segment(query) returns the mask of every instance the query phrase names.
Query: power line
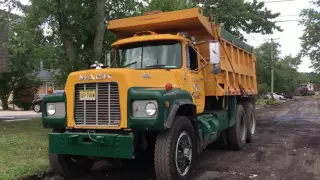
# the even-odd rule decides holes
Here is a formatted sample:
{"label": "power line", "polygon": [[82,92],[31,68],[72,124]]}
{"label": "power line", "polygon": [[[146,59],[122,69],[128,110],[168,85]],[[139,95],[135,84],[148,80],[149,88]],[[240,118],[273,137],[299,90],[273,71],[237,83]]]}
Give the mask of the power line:
{"label": "power line", "polygon": [[250,35],[259,46],[261,44],[256,40],[252,34],[250,34]]}
{"label": "power line", "polygon": [[295,1],[299,1],[297,0],[274,0],[270,1],[262,1],[265,3],[275,3],[282,2]]}
{"label": "power line", "polygon": [[288,22],[301,21],[301,19],[296,19],[298,20],[286,20],[278,21],[273,21],[278,23],[279,22]]}
{"label": "power line", "polygon": [[297,14],[295,15],[281,15],[277,17],[288,17],[299,16],[301,15]]}

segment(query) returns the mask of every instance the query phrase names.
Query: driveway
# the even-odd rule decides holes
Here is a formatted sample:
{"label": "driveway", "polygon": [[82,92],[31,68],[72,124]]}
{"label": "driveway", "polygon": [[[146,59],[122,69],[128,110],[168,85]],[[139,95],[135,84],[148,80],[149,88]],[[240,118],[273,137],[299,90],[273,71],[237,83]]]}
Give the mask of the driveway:
{"label": "driveway", "polygon": [[0,121],[3,120],[15,120],[30,119],[39,118],[41,117],[41,113],[37,113],[33,111],[0,111]]}
{"label": "driveway", "polygon": [[[216,149],[207,149],[199,156],[194,164],[194,168],[191,174],[190,180],[245,180],[249,179],[262,180],[313,180],[320,179],[320,99],[303,98],[292,101],[276,106],[268,108],[264,108],[257,111],[257,133],[254,143],[246,145],[245,149],[241,151],[236,151]],[[111,169],[107,166],[98,167],[96,163],[96,168],[88,174],[76,180],[123,180],[131,179],[148,180],[155,180],[153,172],[153,164],[140,164],[128,169],[119,168]]]}

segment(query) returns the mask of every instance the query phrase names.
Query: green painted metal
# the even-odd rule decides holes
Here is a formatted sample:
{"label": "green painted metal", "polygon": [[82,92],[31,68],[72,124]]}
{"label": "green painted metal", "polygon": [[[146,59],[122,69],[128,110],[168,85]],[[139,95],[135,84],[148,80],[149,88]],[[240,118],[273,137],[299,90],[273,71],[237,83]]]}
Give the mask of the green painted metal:
{"label": "green painted metal", "polygon": [[[134,130],[155,130],[160,131],[165,129],[164,124],[168,117],[170,113],[174,108],[174,105],[178,104],[179,100],[183,100],[187,99],[192,101],[191,95],[186,91],[178,89],[173,89],[167,92],[165,89],[153,88],[147,88],[136,87],[128,89],[128,127]],[[133,111],[132,105],[135,100],[156,100],[158,104],[158,115],[156,119],[144,118],[134,118],[132,115],[132,109]],[[170,105],[168,109],[165,106],[165,102],[168,101]]]}
{"label": "green painted metal", "polygon": [[221,32],[220,33],[222,38],[226,40],[230,43],[235,45],[251,53],[253,53],[253,47],[247,44],[241,40],[236,36],[225,30],[226,29],[221,28]]}
{"label": "green painted metal", "polygon": [[228,99],[228,115],[229,123],[229,127],[231,127],[235,124],[236,114],[236,96],[229,96]]}
{"label": "green painted metal", "polygon": [[[66,100],[66,94],[64,93],[55,94],[49,95],[44,96],[42,102],[42,117],[43,127],[46,128],[65,128],[67,125],[66,117],[61,118],[51,117],[50,118],[47,116],[46,103],[51,102],[63,102],[67,103]],[[67,112],[66,108],[65,111]],[[67,107],[67,106],[68,105],[64,106]]]}
{"label": "green painted metal", "polygon": [[90,133],[90,138],[88,133],[81,133],[66,132],[62,133],[49,133],[49,153],[59,154],[78,155],[98,157],[119,158],[130,159],[134,159],[134,144],[133,139],[134,137],[132,133],[126,135],[114,134],[108,134]]}
{"label": "green painted metal", "polygon": [[200,127],[199,125],[200,131],[199,129],[200,137],[201,141],[206,142],[214,141],[218,136],[220,131],[220,127],[219,120],[211,114],[202,114],[197,117],[197,118],[200,123]]}
{"label": "green painted metal", "polygon": [[219,128],[219,132],[221,132],[227,129],[229,126],[228,111],[224,110],[219,110],[221,111],[215,111],[213,115],[216,116],[217,120],[218,120],[220,125]]}

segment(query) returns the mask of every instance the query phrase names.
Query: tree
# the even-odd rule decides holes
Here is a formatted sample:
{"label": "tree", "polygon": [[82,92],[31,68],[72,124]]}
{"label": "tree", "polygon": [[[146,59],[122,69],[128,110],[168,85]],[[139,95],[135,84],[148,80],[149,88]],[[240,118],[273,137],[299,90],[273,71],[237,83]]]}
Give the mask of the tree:
{"label": "tree", "polygon": [[280,60],[280,44],[276,43],[274,43],[273,51],[274,53],[274,62],[271,62],[271,43],[267,42],[263,44],[256,49],[255,50],[255,55],[257,60],[256,63],[257,78],[258,84],[266,83],[267,84],[269,88],[268,91],[270,91],[271,77],[271,68],[275,63],[276,62]]}
{"label": "tree", "polygon": [[[275,30],[281,30],[271,20],[277,17],[278,13],[274,14],[264,8],[264,3],[259,3],[255,0],[251,4],[242,0],[232,0],[228,1],[218,0],[211,1],[199,0],[124,0],[120,1],[112,0],[94,0],[90,1],[68,0],[30,0],[30,6],[24,6],[19,4],[19,0],[6,0],[13,4],[24,13],[24,26],[29,30],[26,32],[36,32],[37,35],[33,43],[42,45],[43,49],[39,47],[32,47],[38,50],[35,57],[41,57],[45,62],[46,68],[55,70],[54,76],[58,85],[64,85],[67,77],[70,72],[78,70],[86,69],[96,61],[102,61],[104,57],[104,52],[111,49],[109,45],[117,39],[114,34],[106,30],[106,26],[111,19],[114,19],[138,15],[147,10],[156,10],[169,11],[179,9],[183,9],[196,6],[200,4],[204,5],[204,9],[205,15],[214,15],[216,22],[223,23],[224,28],[239,35],[241,30],[248,33],[253,32],[260,32],[264,34],[272,33]],[[142,6],[145,1],[147,6]]]}
{"label": "tree", "polygon": [[4,72],[0,73],[0,100],[2,103],[2,107],[4,110],[8,110],[9,109],[8,104],[8,99],[10,94],[12,90],[10,89],[11,87],[11,81],[12,77],[10,73],[8,72]]}
{"label": "tree", "polygon": [[263,94],[270,91],[271,77],[271,70],[272,64],[274,67],[274,88],[275,92],[286,92],[292,94],[295,90],[299,84],[303,83],[308,82],[308,78],[305,74],[297,72],[297,69],[301,62],[301,57],[299,54],[294,57],[292,55],[288,55],[283,58],[280,57],[280,45],[277,43],[275,43],[273,48],[274,56],[274,60],[275,61],[271,62],[271,43],[266,42],[260,46],[255,50],[256,60],[257,58],[256,64],[256,68],[258,85],[259,93]]}
{"label": "tree", "polygon": [[[40,28],[29,28],[29,25],[24,17],[13,14],[10,12],[6,12],[5,16],[1,16],[0,21],[2,25],[8,27],[9,31],[9,39],[7,44],[9,53],[9,68],[7,73],[0,73],[1,84],[0,91],[0,96],[2,103],[3,109],[8,109],[8,97],[12,92],[17,96],[17,91],[22,84],[29,84],[27,89],[22,90],[26,92],[30,89],[37,89],[38,87],[36,80],[36,73],[38,69],[38,65],[41,58],[45,60],[51,58],[51,52],[53,48],[50,44],[43,40],[43,30]],[[9,6],[8,10],[16,7],[22,7],[21,3],[13,1],[0,2],[4,5]],[[32,97],[34,95],[28,94]]]}
{"label": "tree", "polygon": [[130,16],[139,13],[139,9],[141,9],[142,5],[138,0],[125,0],[121,1],[111,0],[95,0],[91,1],[65,0],[31,0],[31,6],[29,6],[25,12],[27,21],[31,28],[46,27],[49,31],[44,39],[45,41],[49,42],[55,46],[54,57],[49,62],[45,62],[50,66],[46,68],[58,70],[58,73],[54,74],[57,80],[58,84],[63,85],[65,82],[68,74],[73,71],[86,69],[95,61],[99,61],[103,60],[103,55],[106,50],[110,49],[110,45],[116,38],[112,33],[106,30],[107,23],[112,19]]}
{"label": "tree", "polygon": [[241,30],[249,34],[250,33],[273,34],[274,30],[283,31],[273,20],[278,17],[281,13],[273,13],[265,7],[265,3],[254,0],[250,2],[243,0],[210,0],[212,1],[204,0],[193,0],[196,4],[200,4],[204,9],[205,15],[209,16],[213,16],[216,22],[220,24],[221,23],[226,30],[242,38]]}
{"label": "tree", "polygon": [[148,11],[156,10],[160,10],[164,12],[172,11],[177,10],[185,9],[195,7],[195,3],[190,1],[191,0],[151,0],[146,9]]}
{"label": "tree", "polygon": [[248,33],[272,34],[275,30],[282,31],[282,29],[272,20],[278,17],[281,13],[273,13],[265,7],[265,3],[254,0],[250,2],[242,0],[210,0],[212,1],[204,0],[152,0],[148,2],[147,10],[160,10],[165,12],[170,11],[183,9],[195,7],[199,6],[202,7],[206,16],[214,17],[215,22],[220,24],[228,31],[242,38],[243,38],[241,31]]}
{"label": "tree", "polygon": [[320,74],[315,72],[310,72],[312,73],[308,73],[307,75],[309,79],[310,82],[316,84],[320,84]]}
{"label": "tree", "polygon": [[316,69],[315,70],[315,71],[320,72],[320,21],[320,0],[312,0],[311,3],[314,7],[315,8],[303,9],[300,15],[302,17],[302,21],[300,22],[304,27],[304,32],[301,38],[302,42],[301,44],[302,46],[302,51],[301,51],[303,55],[309,57],[312,63],[312,68]]}

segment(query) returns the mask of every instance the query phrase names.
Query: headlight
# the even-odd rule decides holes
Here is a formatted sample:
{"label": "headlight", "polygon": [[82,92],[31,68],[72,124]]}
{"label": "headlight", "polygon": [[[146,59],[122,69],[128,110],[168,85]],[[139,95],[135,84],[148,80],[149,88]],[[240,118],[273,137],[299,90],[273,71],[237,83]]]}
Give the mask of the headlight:
{"label": "headlight", "polygon": [[157,101],[153,100],[137,100],[133,102],[132,107],[132,112],[133,117],[138,118],[152,118],[152,119],[156,118],[158,111],[158,106]]}
{"label": "headlight", "polygon": [[150,102],[145,106],[145,110],[147,115],[152,116],[156,114],[157,110],[157,108],[155,104],[151,102]]}
{"label": "headlight", "polygon": [[47,106],[47,111],[48,115],[52,116],[53,115],[56,113],[56,107],[52,104],[51,104]]}

